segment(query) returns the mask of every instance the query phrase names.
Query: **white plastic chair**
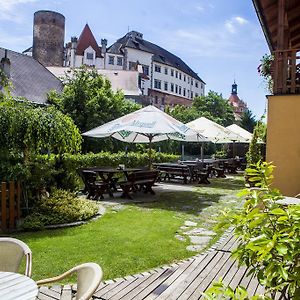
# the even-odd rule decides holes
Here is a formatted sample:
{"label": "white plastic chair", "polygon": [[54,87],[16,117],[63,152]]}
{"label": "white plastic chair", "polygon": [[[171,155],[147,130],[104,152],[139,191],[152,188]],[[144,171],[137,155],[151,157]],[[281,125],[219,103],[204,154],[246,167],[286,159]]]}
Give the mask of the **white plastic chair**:
{"label": "white plastic chair", "polygon": [[95,263],[85,263],[75,267],[60,275],[52,278],[45,279],[37,281],[38,286],[50,283],[59,281],[72,274],[77,272],[77,291],[75,299],[78,300],[86,300],[90,299],[102,280],[103,274],[101,267]]}
{"label": "white plastic chair", "polygon": [[18,273],[21,262],[24,256],[26,260],[25,273],[26,276],[31,277],[32,267],[32,253],[29,247],[25,243],[20,240],[13,238],[8,238],[4,237],[0,239],[0,271],[13,272]]}

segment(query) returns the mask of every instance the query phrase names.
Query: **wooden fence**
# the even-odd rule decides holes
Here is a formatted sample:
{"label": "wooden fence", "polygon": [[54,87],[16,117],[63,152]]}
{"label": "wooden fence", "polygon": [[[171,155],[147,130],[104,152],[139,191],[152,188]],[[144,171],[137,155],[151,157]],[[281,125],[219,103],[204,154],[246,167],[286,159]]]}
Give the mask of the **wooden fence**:
{"label": "wooden fence", "polygon": [[9,181],[9,183],[5,182],[1,183],[0,193],[1,207],[0,214],[1,212],[1,230],[3,231],[12,230],[16,228],[18,220],[20,219],[21,214],[20,205],[21,191],[21,187],[20,182]]}

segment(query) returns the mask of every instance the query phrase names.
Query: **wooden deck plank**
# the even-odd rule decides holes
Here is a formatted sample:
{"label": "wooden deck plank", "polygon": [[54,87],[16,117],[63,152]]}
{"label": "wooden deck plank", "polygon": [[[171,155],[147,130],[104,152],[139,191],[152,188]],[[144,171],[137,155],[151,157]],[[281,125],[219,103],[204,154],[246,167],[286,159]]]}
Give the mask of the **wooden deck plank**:
{"label": "wooden deck plank", "polygon": [[43,300],[52,300],[56,299],[54,300],[60,299],[60,294],[58,298],[57,296],[57,292],[51,291],[48,287],[44,286],[43,286],[39,288],[38,299]]}
{"label": "wooden deck plank", "polygon": [[118,287],[117,286],[123,283],[124,282],[130,283],[130,281],[117,281],[119,282],[115,282],[108,284],[107,284],[102,288],[96,291],[94,294],[96,297],[102,297],[100,298],[104,297],[105,294],[109,292],[109,291],[114,289]]}
{"label": "wooden deck plank", "polygon": [[247,290],[250,296],[252,296],[256,294],[256,291],[259,284],[257,277],[253,275],[250,281],[248,287],[247,285]]}
{"label": "wooden deck plank", "polygon": [[121,287],[121,289],[117,289],[119,290],[111,296],[113,297],[109,297],[106,299],[117,300],[118,300],[125,296],[132,290],[136,287],[141,284],[148,279],[151,275],[150,273],[149,275],[139,278],[138,277],[135,281],[131,281],[131,282],[129,285]]}
{"label": "wooden deck plank", "polygon": [[220,277],[220,270],[223,270],[223,272],[226,272],[226,268],[222,268],[229,265],[230,267],[233,263],[233,261],[232,261],[229,253],[223,253],[223,255],[216,265],[211,269],[209,273],[202,281],[198,286],[194,288],[194,292],[189,297],[190,300],[194,299],[194,300],[198,299],[202,297],[202,293],[207,290],[216,279],[217,276]]}
{"label": "wooden deck plank", "polygon": [[256,292],[256,294],[261,295],[259,294],[264,294],[265,290],[265,287],[259,284],[257,287]]}
{"label": "wooden deck plank", "polygon": [[[232,267],[235,261],[232,259],[231,258],[229,253],[228,252],[228,257],[229,257],[225,264],[220,268],[218,273],[216,275],[214,279],[214,281],[218,281],[226,275]],[[199,299],[204,299],[203,295],[202,297],[201,295]],[[214,282],[211,282],[210,286],[206,287],[209,288],[212,284]]]}
{"label": "wooden deck plank", "polygon": [[[215,246],[212,247],[212,249],[219,251],[225,251],[224,249],[229,249],[230,247],[230,245],[232,245],[236,239],[236,238],[233,233],[233,229],[232,231],[228,233],[227,237],[220,243]],[[227,251],[229,250],[225,250]]]}
{"label": "wooden deck plank", "polygon": [[238,262],[236,261],[234,261],[234,263],[231,267],[230,269],[224,277],[223,279],[223,283],[226,285],[229,285],[231,281],[235,275],[238,271]]}
{"label": "wooden deck plank", "polygon": [[172,294],[177,285],[178,284],[184,280],[188,275],[190,273],[194,270],[205,257],[205,255],[198,257],[193,260],[187,262],[187,263],[183,264],[165,281],[163,285],[160,286],[155,290],[146,298],[150,300],[155,299],[161,299],[159,300],[165,299]]}
{"label": "wooden deck plank", "polygon": [[163,274],[162,273],[166,272],[166,270],[151,274],[147,279],[137,286],[132,289],[132,290],[120,299],[124,300],[128,300],[132,299],[140,293],[152,283],[159,277]]}
{"label": "wooden deck plank", "polygon": [[69,285],[65,285],[62,290],[61,296],[60,300],[72,300],[72,287]]}
{"label": "wooden deck plank", "polygon": [[[213,260],[216,255],[216,252],[211,252],[206,255],[203,260],[201,260],[197,267],[189,273],[185,274],[185,278],[177,284],[176,283],[175,290],[173,287],[173,292],[165,299],[177,299],[177,298],[187,287],[197,276],[199,274],[199,270],[203,270],[209,263],[212,259]],[[176,298],[175,295],[177,295]]]}
{"label": "wooden deck plank", "polygon": [[229,284],[232,289],[236,289],[237,287],[240,283],[243,277],[246,276],[247,272],[247,267],[245,266],[240,266],[235,274],[232,278]]}
{"label": "wooden deck plank", "polygon": [[[213,270],[217,270],[217,267],[220,262],[222,262],[222,257],[223,259],[225,255],[224,264],[227,257],[226,253],[221,252],[217,252],[213,259],[204,267],[206,268],[198,269],[196,270],[195,274],[191,276],[191,283],[185,287],[184,291],[175,299],[188,299],[192,298],[193,293],[194,295],[193,297],[197,299],[200,298],[201,294],[204,291],[199,289],[199,287],[203,282],[207,278],[209,278]],[[205,282],[203,286],[206,286]]]}
{"label": "wooden deck plank", "polygon": [[163,273],[155,280],[138,294],[131,299],[140,300],[147,299],[147,296],[161,284],[166,280],[173,274],[175,270],[173,269],[166,269],[164,273]]}

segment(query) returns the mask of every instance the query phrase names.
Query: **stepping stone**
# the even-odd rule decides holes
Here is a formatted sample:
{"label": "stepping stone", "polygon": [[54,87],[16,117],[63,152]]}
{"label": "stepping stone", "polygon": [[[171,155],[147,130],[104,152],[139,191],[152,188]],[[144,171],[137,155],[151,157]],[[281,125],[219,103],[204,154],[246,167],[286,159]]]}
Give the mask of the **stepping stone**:
{"label": "stepping stone", "polygon": [[201,201],[200,204],[211,205],[214,203],[210,201]]}
{"label": "stepping stone", "polygon": [[180,235],[175,235],[175,238],[181,241],[185,241],[186,239],[186,238]]}
{"label": "stepping stone", "polygon": [[185,235],[197,235],[214,236],[216,233],[215,232],[208,230],[204,228],[196,228],[194,229],[193,229],[187,232],[184,232]]}
{"label": "stepping stone", "polygon": [[203,246],[199,245],[190,245],[186,247],[186,250],[196,252],[198,252],[204,248]]}
{"label": "stepping stone", "polygon": [[123,205],[115,205],[117,206],[113,206],[112,209],[116,211],[119,211],[125,208]]}
{"label": "stepping stone", "polygon": [[183,205],[182,210],[191,210],[194,208],[191,206],[184,206]]}
{"label": "stepping stone", "polygon": [[189,236],[191,240],[192,245],[193,244],[202,245],[202,247],[206,246],[209,242],[211,239],[211,237],[205,236]]}
{"label": "stepping stone", "polygon": [[185,221],[184,225],[189,227],[193,227],[197,226],[197,223],[190,221]]}
{"label": "stepping stone", "polygon": [[180,228],[181,230],[185,230],[189,228],[190,227],[185,226],[181,226]]}

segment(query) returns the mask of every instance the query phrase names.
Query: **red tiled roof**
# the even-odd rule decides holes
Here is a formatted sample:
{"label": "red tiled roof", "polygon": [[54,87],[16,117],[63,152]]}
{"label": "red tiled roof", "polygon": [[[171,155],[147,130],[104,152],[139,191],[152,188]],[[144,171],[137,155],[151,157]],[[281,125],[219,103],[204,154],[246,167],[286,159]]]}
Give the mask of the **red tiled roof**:
{"label": "red tiled roof", "polygon": [[247,107],[247,105],[241,100],[240,99],[236,94],[231,94],[228,100],[231,105],[235,107]]}
{"label": "red tiled roof", "polygon": [[94,36],[88,24],[86,24],[78,40],[76,52],[76,55],[83,55],[85,50],[90,46],[94,49],[96,53],[96,57],[102,57],[101,53],[101,49],[98,45]]}

